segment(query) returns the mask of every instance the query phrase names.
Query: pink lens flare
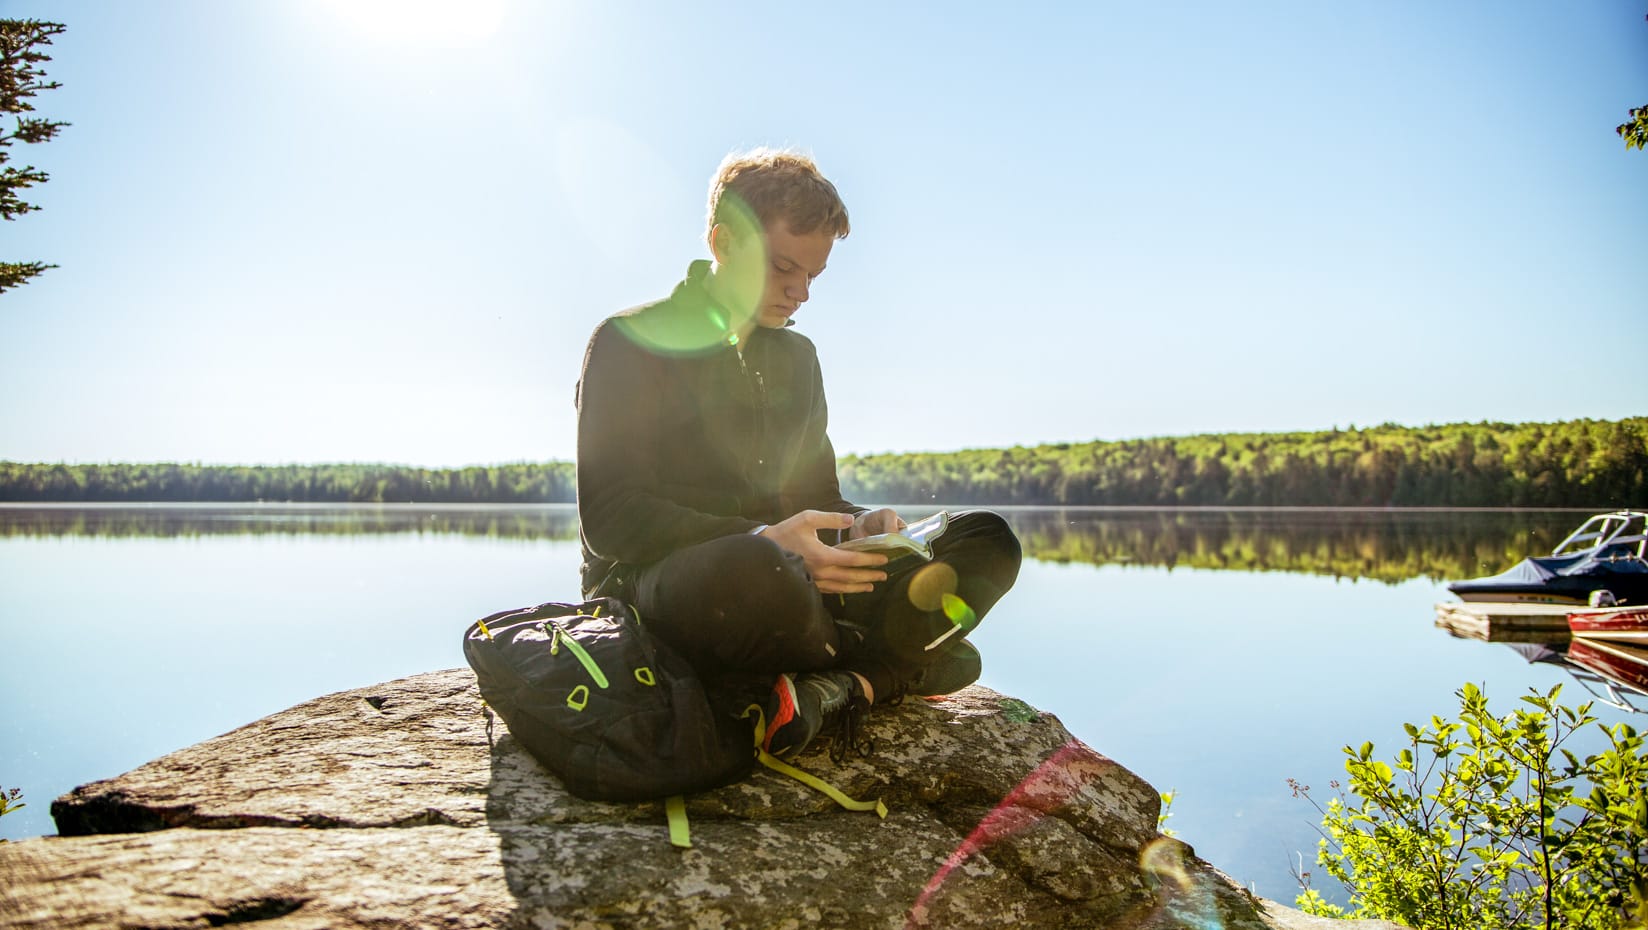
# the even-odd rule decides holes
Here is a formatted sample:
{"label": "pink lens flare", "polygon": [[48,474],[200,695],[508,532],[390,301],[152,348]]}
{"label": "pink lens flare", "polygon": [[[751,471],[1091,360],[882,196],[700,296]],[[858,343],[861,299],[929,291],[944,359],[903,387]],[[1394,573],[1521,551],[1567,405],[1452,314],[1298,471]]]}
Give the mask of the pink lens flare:
{"label": "pink lens flare", "polygon": [[906,928],[926,926],[930,902],[951,874],[974,855],[996,842],[1031,826],[1042,817],[1051,814],[1108,771],[1116,767],[1117,763],[1101,755],[1073,737],[1051,755],[1006,795],[952,853],[924,887],[907,918]]}

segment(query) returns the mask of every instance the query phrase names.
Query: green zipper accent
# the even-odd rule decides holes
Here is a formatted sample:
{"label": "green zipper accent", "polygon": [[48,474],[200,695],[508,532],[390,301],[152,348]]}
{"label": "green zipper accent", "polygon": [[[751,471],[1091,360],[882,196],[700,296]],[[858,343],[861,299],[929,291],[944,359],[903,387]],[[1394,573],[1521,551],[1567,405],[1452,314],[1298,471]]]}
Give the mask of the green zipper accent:
{"label": "green zipper accent", "polygon": [[[558,635],[558,639],[572,652],[594,681],[600,688],[605,689],[609,687],[609,683],[605,675],[584,648],[572,637],[564,633],[561,627],[556,626],[555,630]],[[552,646],[552,655],[555,651]]]}
{"label": "green zipper accent", "polygon": [[587,686],[580,685],[575,687],[566,700],[567,706],[575,711],[582,711],[587,705],[589,698],[589,691]]}

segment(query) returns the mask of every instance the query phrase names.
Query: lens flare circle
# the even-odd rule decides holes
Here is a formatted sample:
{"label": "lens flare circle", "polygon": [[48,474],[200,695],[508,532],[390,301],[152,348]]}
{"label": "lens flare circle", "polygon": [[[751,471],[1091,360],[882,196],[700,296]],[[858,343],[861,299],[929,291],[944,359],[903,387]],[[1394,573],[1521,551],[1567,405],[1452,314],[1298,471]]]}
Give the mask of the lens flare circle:
{"label": "lens flare circle", "polygon": [[751,328],[767,282],[768,255],[764,232],[754,212],[736,194],[724,194],[718,214],[716,240],[719,260],[707,285],[711,301],[699,307],[683,306],[681,313],[644,313],[622,318],[616,323],[630,340],[658,354],[673,356],[699,355],[739,343],[740,336]]}

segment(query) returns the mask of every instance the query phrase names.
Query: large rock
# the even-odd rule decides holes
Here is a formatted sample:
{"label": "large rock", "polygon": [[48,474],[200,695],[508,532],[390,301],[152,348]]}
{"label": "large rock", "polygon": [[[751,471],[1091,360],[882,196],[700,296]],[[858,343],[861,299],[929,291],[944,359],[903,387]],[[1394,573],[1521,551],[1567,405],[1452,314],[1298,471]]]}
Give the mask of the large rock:
{"label": "large rock", "polygon": [[62,835],[0,845],[0,922],[9,927],[195,928],[258,921],[271,928],[442,927],[629,928],[1309,927],[1314,920],[1250,896],[1178,842],[1157,833],[1158,793],[1126,769],[1072,738],[1056,719],[978,686],[944,700],[877,710],[870,723],[877,754],[837,765],[818,753],[800,763],[856,797],[882,797],[892,811],[886,819],[846,811],[795,781],[763,770],[739,784],[688,798],[694,849],[669,846],[661,805],[589,803],[569,795],[497,725],[490,736],[471,673],[459,668],[320,698],[66,795],[51,807]]}

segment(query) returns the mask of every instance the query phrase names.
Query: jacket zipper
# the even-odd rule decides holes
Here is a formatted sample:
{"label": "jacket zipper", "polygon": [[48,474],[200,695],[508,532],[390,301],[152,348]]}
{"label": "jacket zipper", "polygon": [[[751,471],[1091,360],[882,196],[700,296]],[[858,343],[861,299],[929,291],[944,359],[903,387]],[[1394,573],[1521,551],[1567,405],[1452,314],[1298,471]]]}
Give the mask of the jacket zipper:
{"label": "jacket zipper", "polygon": [[755,465],[764,469],[766,464],[762,450],[764,442],[764,430],[767,405],[767,395],[763,376],[761,372],[750,368],[738,346],[734,344],[733,349],[736,355],[740,369],[747,383],[752,383],[755,396],[752,452],[756,457]]}
{"label": "jacket zipper", "polygon": [[740,368],[747,382],[753,379],[757,408],[762,410],[766,409],[766,391],[762,374],[759,370],[752,371],[747,364],[743,353],[735,345],[734,350]]}

